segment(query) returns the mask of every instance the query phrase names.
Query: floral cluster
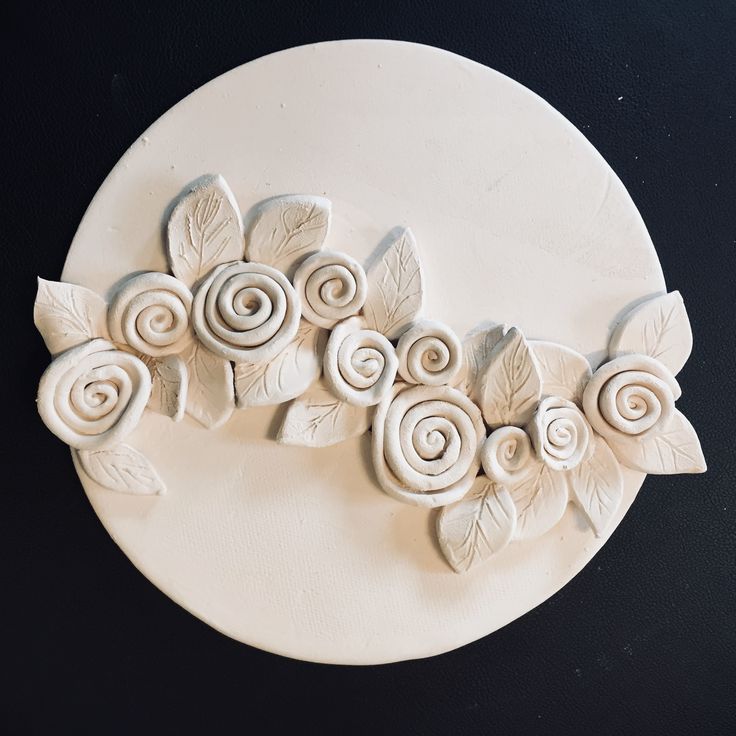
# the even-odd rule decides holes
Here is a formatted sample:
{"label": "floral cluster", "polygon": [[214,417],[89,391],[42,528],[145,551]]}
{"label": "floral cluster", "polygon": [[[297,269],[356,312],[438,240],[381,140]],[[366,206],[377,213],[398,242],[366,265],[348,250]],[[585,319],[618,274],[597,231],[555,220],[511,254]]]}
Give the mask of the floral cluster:
{"label": "floral cluster", "polygon": [[237,203],[222,176],[200,178],[174,206],[168,223],[167,250],[171,273],[148,272],[131,276],[115,291],[109,303],[84,287],[40,280],[34,320],[55,358],[40,380],[37,409],[49,429],[74,449],[80,465],[93,480],[113,490],[146,494],[163,492],[163,483],[143,454],[122,442],[136,427],[146,407],[179,421],[187,414],[210,429],[224,424],[234,409],[291,402],[277,439],[284,444],[324,447],[372,430],[372,457],[377,478],[385,493],[411,505],[443,508],[437,519],[437,537],[449,564],[463,573],[516,539],[529,539],[549,532],[573,500],[599,536],[620,514],[625,491],[621,466],[648,473],[702,472],[706,467],[695,432],[674,404],[681,392],[675,377],[689,355],[692,339],[685,309],[677,291],[652,299],[635,308],[612,333],[608,360],[593,373],[587,358],[564,346],[527,339],[518,328],[495,324],[480,326],[461,341],[446,324],[422,318],[422,272],[415,241],[409,229],[392,233],[368,270],[345,253],[325,250],[330,220],[330,202],[319,197],[279,197],[261,204],[245,227]]}

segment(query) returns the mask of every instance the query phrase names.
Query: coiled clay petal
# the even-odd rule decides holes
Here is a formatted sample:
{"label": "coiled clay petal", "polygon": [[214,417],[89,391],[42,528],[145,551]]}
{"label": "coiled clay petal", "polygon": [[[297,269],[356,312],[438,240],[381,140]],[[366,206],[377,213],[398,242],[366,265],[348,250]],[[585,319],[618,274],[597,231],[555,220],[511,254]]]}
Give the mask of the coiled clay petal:
{"label": "coiled clay petal", "polygon": [[533,451],[530,438],[526,431],[514,426],[504,426],[493,431],[483,445],[481,453],[482,466],[486,475],[492,480],[502,485],[513,485],[526,476],[532,466]]}
{"label": "coiled clay petal", "polygon": [[37,404],[40,416],[50,431],[71,447],[82,450],[93,450],[119,443],[136,427],[143,413],[151,391],[151,378],[149,370],[141,360],[130,353],[116,349],[108,340],[96,339],[64,352],[51,363],[42,376],[39,384]]}
{"label": "coiled clay petal", "polygon": [[222,265],[213,270],[195,292],[192,309],[192,320],[196,334],[205,346],[217,355],[235,362],[252,362],[267,361],[279,354],[296,335],[300,320],[300,301],[292,286],[283,274],[270,266],[256,263],[235,262]]}
{"label": "coiled clay petal", "polygon": [[553,470],[570,470],[578,466],[588,452],[591,435],[588,423],[580,410],[573,402],[557,397],[547,397],[541,401],[530,423],[527,428],[538,457],[542,461]]}
{"label": "coiled clay petal", "polygon": [[462,366],[463,355],[462,346],[459,339],[449,327],[439,322],[423,319],[412,327],[399,338],[397,349],[399,360],[399,373],[404,380],[414,384],[439,385],[452,383]]}

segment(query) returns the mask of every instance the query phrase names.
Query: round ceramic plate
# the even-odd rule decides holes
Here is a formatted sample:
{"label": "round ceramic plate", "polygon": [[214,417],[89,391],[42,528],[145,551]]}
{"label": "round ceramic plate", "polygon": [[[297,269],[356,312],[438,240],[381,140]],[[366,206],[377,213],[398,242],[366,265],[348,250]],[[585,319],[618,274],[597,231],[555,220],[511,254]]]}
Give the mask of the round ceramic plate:
{"label": "round ceramic plate", "polygon": [[[273,195],[296,193],[323,195],[332,201],[334,219],[327,246],[364,259],[394,226],[413,228],[425,271],[425,315],[443,320],[461,334],[485,319],[518,325],[528,337],[560,342],[588,356],[595,366],[604,355],[612,324],[628,306],[665,288],[655,250],[634,204],[609,166],[574,127],[539,97],[501,74],[450,53],[425,46],[385,41],[348,41],[292,49],[246,64],[202,87],[163,116],[126,153],[99,190],[81,224],[67,258],[63,279],[105,293],[131,271],[166,270],[162,231],[165,213],[184,186],[204,173],[222,173],[244,211]],[[380,490],[369,464],[369,435],[326,449],[287,447],[273,441],[285,407],[239,410],[220,430],[206,431],[189,418],[177,423],[148,411],[129,441],[149,457],[169,489],[163,497],[133,497],[105,491],[80,472],[85,491],[107,530],[141,572],[170,597],[215,628],[240,641],[295,658],[335,663],[371,664],[435,655],[480,638],[529,611],[562,587],[595,555],[631,504],[645,476],[624,468],[625,499],[603,538],[596,539],[589,525],[570,504],[562,522],[540,539],[514,543],[467,575],[453,574],[433,540],[434,511],[400,504]]]}

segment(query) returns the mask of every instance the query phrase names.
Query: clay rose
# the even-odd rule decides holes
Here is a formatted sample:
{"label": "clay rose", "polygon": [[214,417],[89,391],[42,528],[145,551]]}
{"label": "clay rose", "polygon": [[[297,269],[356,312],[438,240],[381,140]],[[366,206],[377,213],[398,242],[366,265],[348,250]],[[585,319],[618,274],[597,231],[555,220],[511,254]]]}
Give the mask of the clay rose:
{"label": "clay rose", "polygon": [[680,389],[676,380],[663,364],[648,356],[632,354],[619,357],[603,365],[595,372],[585,389],[583,397],[583,405],[586,416],[595,431],[607,438],[619,435],[638,436],[664,426],[673,415],[675,400],[680,396]]}
{"label": "clay rose", "polygon": [[585,458],[591,438],[588,423],[579,408],[570,401],[556,397],[547,397],[540,402],[534,415],[527,428],[538,457],[551,469],[559,471],[573,469]]}
{"label": "clay rose", "polygon": [[124,343],[145,355],[156,357],[179,353],[191,342],[192,336],[189,317],[192,303],[192,296],[185,284],[170,275],[158,272],[147,272],[126,280],[115,295],[108,311],[108,328],[113,339],[119,343]]}
{"label": "clay rose", "polygon": [[525,430],[514,426],[504,426],[493,431],[483,445],[481,453],[482,466],[486,475],[492,480],[503,485],[513,485],[523,478],[531,467],[532,447],[530,438]]}
{"label": "clay rose", "polygon": [[446,505],[460,499],[470,488],[479,470],[481,446],[485,437],[485,428],[480,411],[470,399],[458,390],[447,386],[409,386],[397,383],[392,394],[382,401],[377,408],[373,423],[372,453],[375,472],[384,491],[398,500],[418,506],[434,507]]}
{"label": "clay rose", "polygon": [[422,320],[414,325],[400,337],[397,348],[399,360],[399,373],[403,379],[410,383],[432,385],[439,385],[451,383],[462,366],[462,347],[458,338],[450,328],[439,322],[428,320]]}
{"label": "clay rose", "polygon": [[358,314],[366,299],[367,289],[366,275],[362,266],[354,259],[343,253],[324,251],[315,254],[306,259],[298,268],[294,276],[294,287],[301,298],[302,312],[305,319],[320,327],[331,328],[339,321]]}
{"label": "clay rose", "polygon": [[46,426],[58,437],[73,448],[84,450],[93,450],[119,442],[133,430],[140,420],[151,392],[151,376],[149,370],[141,360],[130,353],[117,349],[107,340],[95,339],[63,353],[52,362],[42,376],[39,384],[37,404],[39,413]]}
{"label": "clay rose", "polygon": [[192,307],[192,319],[195,331],[202,343],[215,354],[235,362],[254,362],[268,361],[280,353],[296,335],[300,319],[300,304],[298,296],[285,276],[274,268],[259,263],[233,262],[219,266],[212,271],[196,290]]}
{"label": "clay rose", "polygon": [[397,372],[398,360],[394,347],[386,337],[376,331],[365,329],[362,318],[353,317],[337,324],[329,337],[325,351],[323,364],[325,381],[333,394],[343,401],[358,406],[373,406],[389,393]]}

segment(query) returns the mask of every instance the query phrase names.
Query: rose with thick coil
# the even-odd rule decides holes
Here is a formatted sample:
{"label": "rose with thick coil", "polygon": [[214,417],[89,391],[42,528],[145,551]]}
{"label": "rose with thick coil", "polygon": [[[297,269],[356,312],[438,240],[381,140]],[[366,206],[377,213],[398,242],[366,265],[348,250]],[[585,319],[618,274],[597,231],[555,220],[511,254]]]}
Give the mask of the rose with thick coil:
{"label": "rose with thick coil", "polygon": [[143,413],[151,391],[151,378],[149,370],[141,360],[130,353],[116,349],[108,340],[96,339],[64,352],[51,363],[40,380],[37,403],[40,416],[48,428],[65,443],[78,450],[93,450],[116,444],[129,434],[137,425]]}
{"label": "rose with thick coil", "polygon": [[367,281],[364,269],[358,262],[346,254],[329,251],[323,251],[315,254],[306,259],[298,268],[294,276],[294,287],[301,299],[303,316],[306,320],[320,327],[331,328],[339,321],[358,314],[366,299],[367,291]]}
{"label": "rose with thick coil", "polygon": [[280,353],[296,335],[300,319],[300,301],[292,286],[282,273],[267,265],[255,263],[233,262],[216,267],[196,290],[192,308],[192,319],[195,331],[201,342],[215,354],[235,362],[255,362],[268,361]]}
{"label": "rose with thick coil", "polygon": [[325,381],[334,396],[348,403],[358,406],[371,406],[377,404],[391,389],[398,369],[398,359],[394,348],[387,338],[374,330],[365,329],[363,319],[358,317],[345,320],[336,325],[329,338],[325,350],[323,364]]}
{"label": "rose with thick coil", "polygon": [[480,411],[467,396],[452,387],[444,386],[420,386],[408,387],[404,384],[396,384],[392,395],[383,400],[377,408],[373,423],[372,455],[377,477],[384,491],[396,499],[417,506],[436,507],[448,504],[460,499],[470,488],[479,471],[481,446],[485,438],[485,428]]}
{"label": "rose with thick coil", "polygon": [[588,423],[580,410],[573,402],[557,397],[547,397],[541,401],[527,429],[538,458],[553,470],[561,471],[574,469],[586,456],[590,445],[591,435]]}
{"label": "rose with thick coil", "polygon": [[450,328],[439,322],[428,320],[422,320],[414,325],[400,337],[397,348],[399,360],[399,373],[404,380],[414,384],[439,385],[452,383],[462,366],[462,347],[458,338]]}
{"label": "rose with thick coil", "polygon": [[674,377],[662,363],[648,356],[631,354],[619,357],[601,366],[593,375],[584,391],[583,404],[585,414],[593,429],[606,438],[621,436],[639,437],[665,426],[675,411],[674,404],[680,393],[679,385]]}
{"label": "rose with thick coil", "polygon": [[525,430],[514,426],[502,426],[491,433],[483,445],[481,453],[481,460],[484,471],[487,477],[502,485],[513,486],[525,477],[532,467],[533,451],[530,438]]}
{"label": "rose with thick coil", "polygon": [[108,328],[114,341],[126,344],[145,355],[156,357],[180,353],[192,340],[190,318],[192,296],[185,284],[170,275],[158,272],[148,272],[125,281],[114,297],[108,312]]}

